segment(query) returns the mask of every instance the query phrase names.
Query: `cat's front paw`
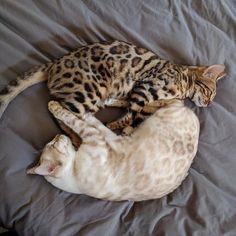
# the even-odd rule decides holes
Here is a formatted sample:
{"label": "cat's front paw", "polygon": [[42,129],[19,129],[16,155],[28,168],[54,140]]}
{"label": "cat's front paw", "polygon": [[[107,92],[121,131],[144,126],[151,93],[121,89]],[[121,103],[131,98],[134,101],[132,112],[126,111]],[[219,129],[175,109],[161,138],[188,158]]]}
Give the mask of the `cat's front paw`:
{"label": "cat's front paw", "polygon": [[60,106],[59,102],[55,101],[50,101],[48,104],[48,108],[50,112],[54,114],[59,112],[63,109],[61,105]]}

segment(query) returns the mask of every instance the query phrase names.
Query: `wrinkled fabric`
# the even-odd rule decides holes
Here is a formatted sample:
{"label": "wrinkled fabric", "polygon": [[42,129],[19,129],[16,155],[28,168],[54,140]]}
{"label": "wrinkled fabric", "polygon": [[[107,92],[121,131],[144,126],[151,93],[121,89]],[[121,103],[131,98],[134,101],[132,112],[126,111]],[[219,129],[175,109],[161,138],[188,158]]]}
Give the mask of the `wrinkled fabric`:
{"label": "wrinkled fabric", "polygon": [[[38,158],[43,146],[60,131],[47,110],[47,103],[50,97],[45,84],[39,84],[28,89],[18,96],[9,106],[0,121],[0,224],[6,227],[15,229],[19,235],[55,236],[84,235],[88,236],[107,235],[150,235],[213,236],[220,235],[231,236],[236,235],[236,121],[236,74],[235,69],[236,53],[236,4],[235,0],[215,1],[179,1],[115,0],[79,1],[75,0],[61,1],[31,0],[12,1],[2,0],[0,8],[0,88],[33,66],[47,62],[62,55],[79,46],[94,42],[115,39],[125,40],[152,50],[160,56],[176,63],[191,65],[206,65],[224,63],[226,66],[227,76],[218,83],[217,95],[212,105],[207,108],[196,108],[193,104],[189,103],[200,119],[201,129],[198,152],[191,167],[189,176],[177,190],[162,199],[137,203],[129,202],[110,202],[94,199],[87,196],[70,194],[56,189],[39,176],[27,176],[25,170]],[[119,111],[112,109],[99,114],[100,119],[107,120],[119,115]]]}

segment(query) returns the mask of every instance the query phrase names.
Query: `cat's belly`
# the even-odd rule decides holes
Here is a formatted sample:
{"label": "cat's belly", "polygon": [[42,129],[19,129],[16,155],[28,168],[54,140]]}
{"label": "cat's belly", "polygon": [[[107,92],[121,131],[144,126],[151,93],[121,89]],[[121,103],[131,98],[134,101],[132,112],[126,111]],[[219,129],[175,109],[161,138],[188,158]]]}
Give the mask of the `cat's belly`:
{"label": "cat's belly", "polygon": [[90,160],[91,166],[85,170],[85,166],[81,166],[81,172],[78,176],[77,180],[81,189],[83,189],[83,193],[96,198],[118,201],[124,200],[141,201],[143,200],[159,198],[171,192],[178,187],[187,175],[189,169],[194,156],[195,155],[187,156],[182,158],[174,156],[160,156],[153,153],[149,153],[146,155],[137,149],[138,152],[134,153],[130,158],[120,162],[120,156],[116,156],[116,161],[113,162],[108,160],[103,163],[93,163],[93,160]]}

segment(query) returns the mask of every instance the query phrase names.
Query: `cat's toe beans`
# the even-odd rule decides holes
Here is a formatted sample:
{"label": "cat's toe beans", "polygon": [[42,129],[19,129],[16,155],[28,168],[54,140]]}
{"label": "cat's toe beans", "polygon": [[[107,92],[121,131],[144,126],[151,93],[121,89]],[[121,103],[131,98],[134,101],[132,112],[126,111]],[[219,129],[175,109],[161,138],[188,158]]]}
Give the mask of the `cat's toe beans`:
{"label": "cat's toe beans", "polygon": [[48,104],[48,109],[52,112],[54,112],[62,109],[59,103],[55,101],[50,101]]}

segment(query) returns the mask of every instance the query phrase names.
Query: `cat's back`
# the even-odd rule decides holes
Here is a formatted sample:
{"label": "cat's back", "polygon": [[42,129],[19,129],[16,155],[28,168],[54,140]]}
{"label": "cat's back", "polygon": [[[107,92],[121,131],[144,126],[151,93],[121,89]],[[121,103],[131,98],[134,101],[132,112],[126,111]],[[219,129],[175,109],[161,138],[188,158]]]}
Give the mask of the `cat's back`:
{"label": "cat's back", "polygon": [[141,200],[159,198],[171,192],[178,187],[187,175],[189,169],[197,150],[199,134],[199,121],[193,111],[186,107],[181,103],[177,102],[160,109],[140,126],[132,137],[132,145],[129,145],[129,157],[126,161],[128,162],[127,168],[122,172],[127,173],[126,180],[134,191],[126,195],[128,198],[134,200]]}
{"label": "cat's back", "polygon": [[152,137],[156,140],[160,138],[163,139],[164,135],[166,140],[170,140],[170,142],[175,138],[180,137],[184,137],[184,133],[188,133],[196,137],[199,133],[199,121],[197,117],[193,111],[189,108],[185,106],[182,101],[177,100],[165,107],[159,109],[140,126],[140,129],[137,129],[136,136],[145,136],[148,140]]}

